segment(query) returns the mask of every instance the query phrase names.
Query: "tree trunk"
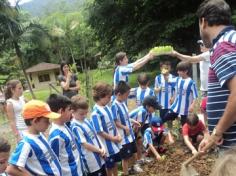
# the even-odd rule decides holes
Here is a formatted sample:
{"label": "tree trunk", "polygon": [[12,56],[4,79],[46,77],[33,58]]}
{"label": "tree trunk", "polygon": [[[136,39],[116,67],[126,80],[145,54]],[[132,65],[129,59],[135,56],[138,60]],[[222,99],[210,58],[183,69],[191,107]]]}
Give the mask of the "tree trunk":
{"label": "tree trunk", "polygon": [[22,58],[22,53],[17,42],[14,42],[14,46],[16,54],[20,62],[21,67],[26,80],[27,84],[29,88],[29,90],[33,99],[36,99],[36,97],[33,91],[29,80],[25,70],[24,67],[23,61]]}

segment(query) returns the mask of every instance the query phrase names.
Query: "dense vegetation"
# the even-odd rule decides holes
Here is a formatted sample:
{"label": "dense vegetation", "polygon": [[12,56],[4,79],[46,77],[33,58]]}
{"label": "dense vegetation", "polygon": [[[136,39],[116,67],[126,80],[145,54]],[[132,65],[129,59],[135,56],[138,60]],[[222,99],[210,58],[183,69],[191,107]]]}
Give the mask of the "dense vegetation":
{"label": "dense vegetation", "polygon": [[[79,71],[83,71],[89,67],[90,69],[99,68],[108,68],[113,66],[113,57],[116,52],[122,50],[126,51],[131,59],[134,60],[141,56],[151,48],[160,45],[171,45],[176,49],[186,53],[194,53],[198,52],[198,47],[195,41],[199,39],[198,22],[195,13],[202,0],[184,0],[180,1],[172,0],[167,1],[165,0],[106,0],[72,0],[68,1],[62,0],[51,1],[47,0],[34,0],[20,7],[11,7],[7,0],[0,0],[0,7],[0,80],[2,84],[8,79],[16,77],[24,79],[22,70],[43,61],[47,62],[58,63],[62,60],[68,60],[72,63],[76,63]],[[226,1],[231,5],[233,12],[233,23],[236,24],[236,2],[232,0]],[[155,61],[147,67],[150,71],[156,67]]]}

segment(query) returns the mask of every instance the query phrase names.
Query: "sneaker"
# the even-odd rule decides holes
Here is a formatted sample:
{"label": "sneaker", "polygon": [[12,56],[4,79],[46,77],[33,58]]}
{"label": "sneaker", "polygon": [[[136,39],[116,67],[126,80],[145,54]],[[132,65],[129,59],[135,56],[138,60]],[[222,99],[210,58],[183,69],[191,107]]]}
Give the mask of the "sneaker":
{"label": "sneaker", "polygon": [[140,173],[144,171],[143,170],[138,164],[135,164],[133,167],[134,171],[136,171],[136,173]]}
{"label": "sneaker", "polygon": [[144,160],[145,163],[151,163],[153,160],[153,158],[147,157],[145,157]]}
{"label": "sneaker", "polygon": [[141,159],[136,161],[136,164],[143,165],[145,164],[145,159],[143,158]]}

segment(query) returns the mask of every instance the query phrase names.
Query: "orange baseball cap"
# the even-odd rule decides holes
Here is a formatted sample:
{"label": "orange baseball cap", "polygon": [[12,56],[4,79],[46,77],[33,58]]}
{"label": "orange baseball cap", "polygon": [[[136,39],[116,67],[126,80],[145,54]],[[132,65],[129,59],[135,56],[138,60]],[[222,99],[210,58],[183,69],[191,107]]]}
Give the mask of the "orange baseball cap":
{"label": "orange baseball cap", "polygon": [[52,112],[50,109],[49,105],[42,101],[38,100],[31,100],[24,105],[22,114],[24,119],[30,119],[34,118],[43,117],[51,119],[56,119],[60,118],[61,115],[57,113]]}

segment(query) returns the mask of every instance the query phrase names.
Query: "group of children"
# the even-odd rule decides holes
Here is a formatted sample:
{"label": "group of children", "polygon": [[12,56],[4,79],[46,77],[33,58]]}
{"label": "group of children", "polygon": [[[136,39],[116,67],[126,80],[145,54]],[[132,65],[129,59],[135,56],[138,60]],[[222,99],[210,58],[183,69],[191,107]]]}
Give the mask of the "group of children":
{"label": "group of children", "polygon": [[[175,143],[171,134],[171,124],[174,119],[180,118],[185,142],[194,155],[197,151],[193,144],[203,138],[203,135],[207,135],[207,131],[204,125],[193,112],[194,107],[197,96],[197,90],[194,82],[190,77],[190,64],[181,61],[177,66],[179,77],[175,77],[170,74],[170,62],[161,62],[161,74],[156,77],[154,90],[149,88],[149,77],[145,74],[140,74],[138,77],[139,88],[132,89],[128,84],[128,75],[134,70],[139,68],[153,58],[150,53],[132,64],[128,64],[128,60],[126,54],[122,52],[117,54],[116,59],[117,66],[114,75],[114,88],[107,83],[99,82],[93,87],[93,98],[95,103],[88,119],[89,107],[86,98],[79,95],[75,96],[70,99],[61,95],[51,94],[46,103],[38,100],[31,100],[25,104],[22,113],[27,129],[10,158],[7,172],[11,175],[69,175],[114,176],[118,175],[118,168],[117,163],[121,161],[122,165],[123,175],[128,175],[135,172],[140,172],[143,170],[138,165],[144,161],[142,153],[153,154],[157,160],[162,160],[161,154],[167,150],[161,146],[168,139],[169,143]],[[130,96],[136,97],[136,103],[137,107],[130,112],[127,105],[127,101]],[[49,128],[50,119],[52,121],[47,140],[43,133]],[[169,128],[165,127],[164,123],[170,121]],[[156,110],[160,111],[160,118],[156,114]],[[114,98],[111,103],[111,99],[112,93]]]}

